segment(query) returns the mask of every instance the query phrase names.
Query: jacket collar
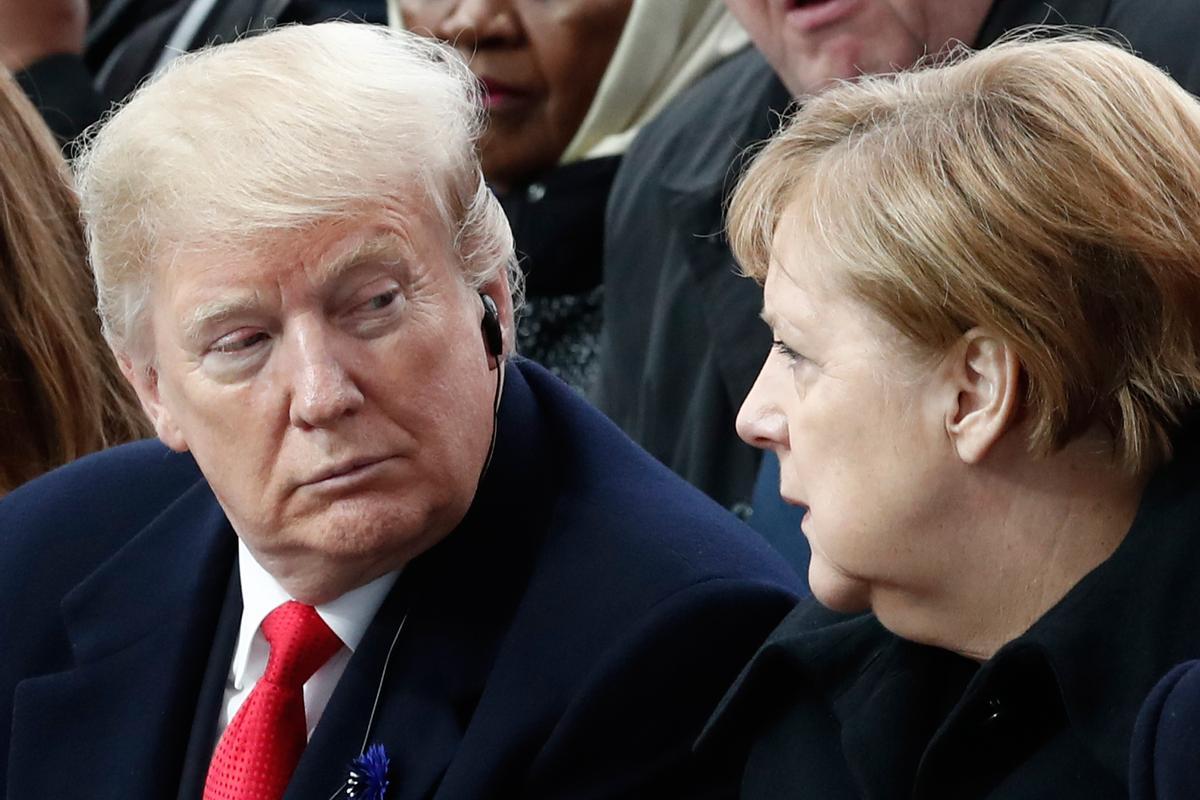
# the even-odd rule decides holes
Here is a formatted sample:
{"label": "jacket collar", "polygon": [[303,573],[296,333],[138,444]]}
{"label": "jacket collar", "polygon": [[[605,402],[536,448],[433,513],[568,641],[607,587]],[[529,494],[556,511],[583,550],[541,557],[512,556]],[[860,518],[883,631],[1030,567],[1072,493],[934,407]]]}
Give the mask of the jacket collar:
{"label": "jacket collar", "polygon": [[229,575],[235,538],[206,483],[199,481],[62,601],[62,611],[76,664],[72,669],[23,681],[15,691],[8,790],[12,796],[72,796],[80,792],[80,776],[124,776],[88,785],[87,793],[94,798],[167,797],[175,794],[204,666]]}
{"label": "jacket collar", "polygon": [[1043,616],[1029,631],[997,654],[997,660],[1011,649],[1033,646],[1045,654],[1061,688],[1064,706],[1072,727],[1080,732],[1095,758],[1124,782],[1127,775],[1129,742],[1139,707],[1158,679],[1179,662],[1200,657],[1200,586],[1194,566],[1200,562],[1200,494],[1194,478],[1200,471],[1200,413],[1196,413],[1175,438],[1175,457],[1158,471],[1146,488],[1131,530],[1112,556],[1081,580],[1062,601]]}

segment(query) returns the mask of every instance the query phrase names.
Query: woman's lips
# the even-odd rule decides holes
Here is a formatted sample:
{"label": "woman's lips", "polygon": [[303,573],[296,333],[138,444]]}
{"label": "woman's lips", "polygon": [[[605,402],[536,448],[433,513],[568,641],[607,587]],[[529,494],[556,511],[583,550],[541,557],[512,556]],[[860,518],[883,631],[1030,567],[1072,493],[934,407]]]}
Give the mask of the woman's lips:
{"label": "woman's lips", "polygon": [[789,0],[789,6],[785,16],[787,24],[805,33],[814,31],[841,21],[855,10],[861,0]]}
{"label": "woman's lips", "polygon": [[531,94],[511,85],[485,77],[480,79],[484,89],[484,104],[488,111],[502,112],[526,105],[529,101]]}

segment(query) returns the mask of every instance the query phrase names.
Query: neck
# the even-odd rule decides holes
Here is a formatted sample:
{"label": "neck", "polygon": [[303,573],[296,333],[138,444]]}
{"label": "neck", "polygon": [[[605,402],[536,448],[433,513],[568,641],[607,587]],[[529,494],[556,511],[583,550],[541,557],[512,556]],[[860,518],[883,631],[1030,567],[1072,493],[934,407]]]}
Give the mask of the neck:
{"label": "neck", "polygon": [[905,638],[941,647],[978,661],[988,660],[1005,644],[1023,634],[1087,574],[1109,558],[1128,534],[1146,482],[1121,470],[1106,456],[1099,455],[1096,439],[1083,439],[1048,457],[1033,459],[1024,452],[1024,443],[1009,439],[1012,453],[989,456],[988,463],[970,468],[977,471],[958,506],[955,522],[961,534],[962,549],[947,556],[948,561],[938,585],[926,587],[919,598],[908,597],[896,604],[897,609],[916,609],[896,613],[895,625],[887,618],[887,608],[875,608],[882,622]]}

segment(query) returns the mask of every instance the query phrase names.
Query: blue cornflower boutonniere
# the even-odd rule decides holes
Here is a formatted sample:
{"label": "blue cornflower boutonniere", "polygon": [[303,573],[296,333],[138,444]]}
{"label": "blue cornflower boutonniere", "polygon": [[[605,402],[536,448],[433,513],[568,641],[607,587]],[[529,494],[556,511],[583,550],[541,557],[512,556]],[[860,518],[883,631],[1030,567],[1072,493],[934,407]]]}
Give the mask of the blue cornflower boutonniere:
{"label": "blue cornflower boutonniere", "polygon": [[358,800],[384,800],[388,785],[389,759],[382,745],[373,744],[364,752],[355,758],[351,764],[346,784],[346,796]]}

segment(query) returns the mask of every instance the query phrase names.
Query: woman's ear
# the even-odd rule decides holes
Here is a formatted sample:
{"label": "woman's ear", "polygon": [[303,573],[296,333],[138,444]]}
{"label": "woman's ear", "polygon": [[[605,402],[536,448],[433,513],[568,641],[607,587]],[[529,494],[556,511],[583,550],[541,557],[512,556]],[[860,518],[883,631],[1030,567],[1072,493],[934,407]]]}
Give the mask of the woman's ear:
{"label": "woman's ear", "polygon": [[1022,389],[1020,360],[1010,343],[1003,338],[981,328],[973,328],[965,333],[948,354],[947,373],[952,394],[945,420],[945,429],[955,450],[962,461],[969,464],[979,464],[991,449],[1015,424],[1020,407]]}

